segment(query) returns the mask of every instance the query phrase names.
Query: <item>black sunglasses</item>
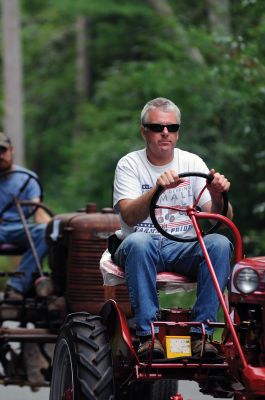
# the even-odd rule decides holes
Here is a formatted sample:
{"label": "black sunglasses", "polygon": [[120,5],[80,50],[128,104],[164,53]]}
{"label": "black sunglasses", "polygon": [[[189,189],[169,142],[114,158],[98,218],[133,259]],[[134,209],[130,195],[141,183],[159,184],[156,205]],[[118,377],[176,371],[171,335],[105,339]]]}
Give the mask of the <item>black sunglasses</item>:
{"label": "black sunglasses", "polygon": [[146,123],[148,124],[143,124],[144,127],[149,129],[150,130],[154,132],[163,132],[164,128],[167,128],[168,132],[172,132],[170,133],[177,132],[179,129],[180,125],[178,124],[172,124],[166,125],[153,123]]}

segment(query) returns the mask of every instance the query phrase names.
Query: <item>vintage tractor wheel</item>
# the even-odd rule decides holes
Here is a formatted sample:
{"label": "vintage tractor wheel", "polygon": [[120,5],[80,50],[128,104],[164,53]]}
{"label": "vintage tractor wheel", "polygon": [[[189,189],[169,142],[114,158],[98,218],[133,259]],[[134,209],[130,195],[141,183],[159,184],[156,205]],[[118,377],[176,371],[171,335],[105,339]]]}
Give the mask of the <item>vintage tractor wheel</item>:
{"label": "vintage tractor wheel", "polygon": [[50,400],[110,400],[114,398],[114,386],[111,353],[109,342],[105,327],[100,317],[86,313],[77,313],[69,315],[65,322],[58,338],[55,350],[53,364],[53,369],[50,393]]}

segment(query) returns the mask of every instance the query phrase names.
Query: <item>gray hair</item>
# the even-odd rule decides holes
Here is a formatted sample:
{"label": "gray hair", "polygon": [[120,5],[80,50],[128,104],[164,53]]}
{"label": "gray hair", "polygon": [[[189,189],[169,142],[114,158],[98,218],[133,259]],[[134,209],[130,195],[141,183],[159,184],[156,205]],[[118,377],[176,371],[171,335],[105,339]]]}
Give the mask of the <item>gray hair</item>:
{"label": "gray hair", "polygon": [[143,124],[148,122],[147,118],[149,111],[153,109],[158,108],[166,112],[170,112],[172,111],[176,112],[176,115],[178,119],[179,124],[181,120],[181,113],[178,107],[170,100],[166,98],[160,97],[158,97],[147,102],[142,110],[141,115],[141,124]]}

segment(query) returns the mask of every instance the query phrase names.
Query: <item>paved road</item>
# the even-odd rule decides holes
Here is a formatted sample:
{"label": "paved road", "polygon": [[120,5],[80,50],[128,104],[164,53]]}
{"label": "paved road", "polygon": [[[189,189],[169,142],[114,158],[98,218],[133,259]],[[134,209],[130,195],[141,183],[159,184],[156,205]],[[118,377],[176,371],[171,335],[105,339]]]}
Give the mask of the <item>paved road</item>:
{"label": "paved road", "polygon": [[48,400],[49,398],[49,389],[47,388],[40,389],[39,393],[38,391],[33,393],[29,388],[24,387],[22,388],[13,386],[9,386],[7,387],[0,387],[0,399],[3,400]]}
{"label": "paved road", "polygon": [[[0,387],[0,399],[3,400],[49,400],[49,389],[47,388],[40,389],[40,391],[34,393],[28,388],[22,388],[13,386],[5,387]],[[194,382],[181,381],[179,387],[179,391],[182,395],[184,400],[211,400],[215,399],[212,396],[204,395],[199,392],[197,384]],[[215,400],[219,400],[216,397]]]}
{"label": "paved road", "polygon": [[[42,388],[37,392],[33,392],[27,387],[8,386],[6,387],[0,385],[0,400],[49,400],[49,388]],[[201,394],[198,389],[198,385],[194,382],[190,381],[180,381],[179,387],[179,391],[182,395],[184,400],[213,400],[214,398],[211,396]],[[215,400],[222,400],[216,398]]]}

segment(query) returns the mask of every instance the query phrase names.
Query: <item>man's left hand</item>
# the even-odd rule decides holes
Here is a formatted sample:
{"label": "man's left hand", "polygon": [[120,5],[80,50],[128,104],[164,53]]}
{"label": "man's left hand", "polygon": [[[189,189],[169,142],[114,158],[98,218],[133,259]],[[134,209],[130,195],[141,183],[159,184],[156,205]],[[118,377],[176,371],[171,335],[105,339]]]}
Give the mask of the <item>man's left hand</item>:
{"label": "man's left hand", "polygon": [[208,185],[208,189],[212,197],[219,197],[222,192],[228,192],[230,188],[230,183],[226,177],[213,169],[211,169],[210,172],[210,174],[214,176],[214,178],[210,184]]}

